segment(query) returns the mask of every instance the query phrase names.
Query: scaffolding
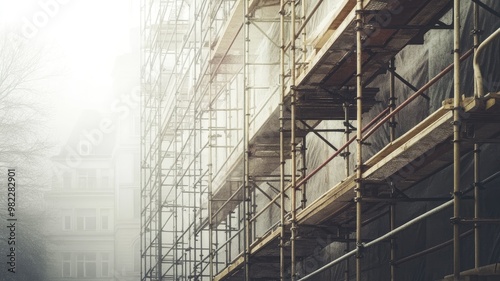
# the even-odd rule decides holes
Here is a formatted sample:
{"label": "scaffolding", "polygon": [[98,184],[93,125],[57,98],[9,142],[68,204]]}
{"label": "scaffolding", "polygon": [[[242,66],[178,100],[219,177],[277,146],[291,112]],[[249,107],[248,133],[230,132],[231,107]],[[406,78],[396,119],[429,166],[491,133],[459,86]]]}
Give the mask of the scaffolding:
{"label": "scaffolding", "polygon": [[[461,13],[453,13],[452,25],[439,20],[451,10],[460,11],[460,0],[379,1],[371,0],[316,1],[284,0],[141,0],[141,79],[141,280],[312,280],[330,268],[341,265],[345,270],[341,280],[364,280],[368,269],[365,253],[370,248],[388,240],[390,280],[397,280],[397,265],[453,244],[453,280],[461,280],[460,241],[465,236],[474,234],[476,271],[485,265],[480,262],[480,224],[500,222],[495,218],[482,218],[480,212],[480,186],[494,178],[497,174],[481,179],[479,169],[481,144],[498,141],[500,130],[494,123],[500,120],[499,93],[484,93],[478,57],[499,32],[480,38],[479,9],[498,17],[498,13],[479,0],[474,0],[474,48],[465,51],[461,45]],[[409,44],[421,44],[425,34],[434,28],[453,33],[453,62],[419,89],[398,74],[395,56]],[[410,226],[453,205],[453,239],[441,245],[406,257],[397,257],[395,236]],[[396,131],[398,114],[416,99],[429,99],[427,91],[449,72],[453,73],[453,98],[444,101],[443,106],[399,137]],[[448,165],[453,165],[452,198],[410,198],[404,191]],[[440,201],[444,203],[397,226],[396,205],[415,201]],[[332,163],[341,168],[339,183],[319,195],[310,190],[315,176]],[[335,242],[344,245],[344,254],[312,270],[307,269],[307,261],[317,250]],[[474,62],[475,92],[462,97],[460,81],[461,64],[472,56]],[[465,191],[460,181],[462,156],[471,151],[474,156],[474,184]],[[312,166],[308,154],[308,140],[312,137],[322,140],[329,155],[323,161]],[[369,224],[385,216],[389,216],[389,229],[381,237],[368,239],[364,231]],[[381,130],[388,130],[389,142],[369,158],[364,150],[370,143],[370,138]],[[389,101],[376,101],[379,89],[371,86],[378,76],[389,72]],[[470,219],[462,217],[461,200],[470,191],[474,200],[474,213]],[[415,92],[408,99],[398,100],[395,83],[401,83]],[[337,133],[343,141],[337,145],[324,134]],[[367,122],[363,121],[364,114],[375,111],[379,113]],[[403,170],[419,161],[410,175]]]}

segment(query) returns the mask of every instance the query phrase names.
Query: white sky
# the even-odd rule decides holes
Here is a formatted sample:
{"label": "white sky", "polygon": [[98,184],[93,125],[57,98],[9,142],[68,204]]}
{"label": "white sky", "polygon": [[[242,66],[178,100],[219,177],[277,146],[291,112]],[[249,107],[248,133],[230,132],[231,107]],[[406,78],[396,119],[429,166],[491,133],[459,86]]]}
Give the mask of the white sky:
{"label": "white sky", "polygon": [[49,80],[50,97],[54,99],[53,122],[54,134],[60,139],[64,139],[71,129],[80,111],[84,109],[105,109],[111,100],[112,90],[112,79],[111,75],[116,57],[130,51],[130,44],[129,31],[139,25],[139,0],[0,0],[0,25],[20,29],[21,36],[34,46],[43,46],[49,55],[51,65],[57,72],[56,78]]}

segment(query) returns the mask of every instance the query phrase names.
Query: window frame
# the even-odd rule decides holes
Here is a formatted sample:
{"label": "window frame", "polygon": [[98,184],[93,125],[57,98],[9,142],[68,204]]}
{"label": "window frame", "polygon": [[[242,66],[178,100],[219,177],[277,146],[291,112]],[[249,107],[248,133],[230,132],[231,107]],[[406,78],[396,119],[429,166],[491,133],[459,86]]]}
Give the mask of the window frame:
{"label": "window frame", "polygon": [[[62,253],[62,257],[61,261],[62,265],[61,270],[61,275],[63,278],[68,277],[72,277],[72,266],[71,253]],[[65,273],[65,265],[69,266],[69,273],[67,276]],[[65,258],[70,257],[67,259]]]}
{"label": "window frame", "polygon": [[[110,254],[108,253],[101,253],[101,277],[110,277]],[[104,268],[106,268],[106,274],[104,274]]]}
{"label": "window frame", "polygon": [[[87,252],[83,252],[81,253],[77,253],[76,256],[76,277],[79,278],[97,278],[98,274],[97,265],[97,254],[95,253]],[[93,266],[94,270],[94,274],[92,276],[89,271],[90,267],[88,266]],[[88,257],[93,254],[93,259]],[[81,269],[84,272],[80,272]]]}
{"label": "window frame", "polygon": [[97,211],[96,209],[88,208],[84,208],[80,209],[76,209],[75,214],[76,212],[76,230],[79,231],[97,231]]}

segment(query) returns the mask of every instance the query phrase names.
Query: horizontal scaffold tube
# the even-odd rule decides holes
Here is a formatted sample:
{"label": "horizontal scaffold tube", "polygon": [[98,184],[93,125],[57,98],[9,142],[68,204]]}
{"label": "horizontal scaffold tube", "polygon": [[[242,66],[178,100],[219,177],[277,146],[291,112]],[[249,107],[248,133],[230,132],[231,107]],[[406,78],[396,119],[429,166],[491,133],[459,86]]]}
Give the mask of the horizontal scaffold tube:
{"label": "horizontal scaffold tube", "polygon": [[[362,243],[362,248],[367,248],[372,246],[380,242],[389,238],[416,223],[453,205],[453,200],[451,200],[435,208],[430,210],[398,227],[382,236],[378,238],[367,243]],[[298,280],[299,281],[311,280],[312,277],[339,263],[344,260],[356,254],[359,249],[355,249],[351,251],[338,258]]]}
{"label": "horizontal scaffold tube", "polygon": [[[450,200],[438,206],[409,221],[380,237],[367,243],[363,243],[363,248],[368,248],[391,237],[419,221],[439,212],[443,210],[448,207],[452,206],[454,202],[453,200]],[[314,276],[337,264],[346,259],[356,254],[358,249],[354,249],[329,263],[305,276],[298,280],[299,281],[310,280]],[[491,181],[500,175],[500,170],[480,182],[481,184],[485,184]],[[462,193],[467,194],[474,189],[467,189]],[[466,233],[461,234],[466,236]]]}

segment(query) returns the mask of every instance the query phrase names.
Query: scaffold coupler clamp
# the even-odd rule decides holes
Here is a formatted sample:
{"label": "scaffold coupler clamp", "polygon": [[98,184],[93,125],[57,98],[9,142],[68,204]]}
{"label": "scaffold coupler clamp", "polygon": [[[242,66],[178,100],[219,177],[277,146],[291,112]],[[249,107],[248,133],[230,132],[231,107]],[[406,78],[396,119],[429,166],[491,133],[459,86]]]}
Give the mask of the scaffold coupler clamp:
{"label": "scaffold coupler clamp", "polygon": [[356,258],[362,258],[363,256],[364,251],[365,247],[363,242],[358,242],[360,243],[356,243],[357,252],[356,253]]}

